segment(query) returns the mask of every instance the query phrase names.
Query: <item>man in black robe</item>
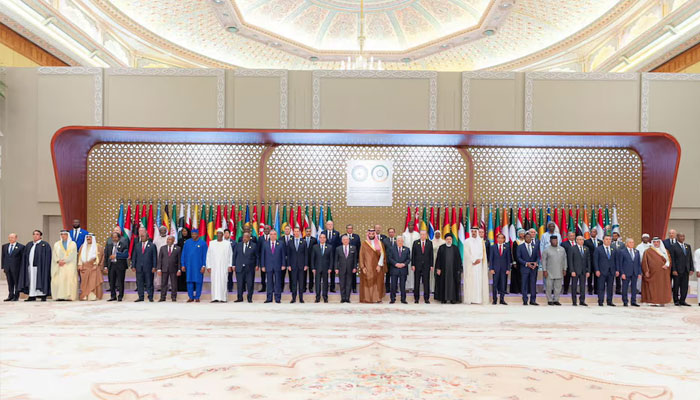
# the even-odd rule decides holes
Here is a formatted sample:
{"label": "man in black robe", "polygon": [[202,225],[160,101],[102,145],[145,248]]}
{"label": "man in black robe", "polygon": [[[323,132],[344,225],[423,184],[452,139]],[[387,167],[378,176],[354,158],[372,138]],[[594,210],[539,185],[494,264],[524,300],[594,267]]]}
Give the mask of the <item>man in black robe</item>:
{"label": "man in black robe", "polygon": [[437,293],[436,287],[436,297],[440,299],[444,305],[447,301],[451,304],[460,303],[461,274],[463,270],[462,259],[457,246],[453,245],[453,235],[449,233],[445,235],[445,242],[438,250],[436,264],[436,268],[440,283],[440,293]]}
{"label": "man in black robe", "polygon": [[42,301],[46,301],[47,296],[51,296],[51,267],[52,249],[48,242],[42,239],[43,233],[39,230],[34,230],[33,235],[33,240],[25,245],[24,252],[18,285],[19,290],[30,296],[24,301],[35,301],[38,296]]}

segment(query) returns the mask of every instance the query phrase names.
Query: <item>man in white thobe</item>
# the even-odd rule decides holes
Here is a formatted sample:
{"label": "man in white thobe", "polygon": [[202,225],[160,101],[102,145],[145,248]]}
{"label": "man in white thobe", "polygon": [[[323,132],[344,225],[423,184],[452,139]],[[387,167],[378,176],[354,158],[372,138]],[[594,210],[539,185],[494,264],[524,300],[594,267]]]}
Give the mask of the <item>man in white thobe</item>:
{"label": "man in white thobe", "polygon": [[[413,225],[409,223],[407,230],[402,234],[404,245],[410,249],[412,249],[413,244],[415,240],[420,240],[420,236],[419,232],[416,232]],[[406,284],[406,288],[407,292],[414,292],[414,271],[409,267],[408,274]]]}
{"label": "man in white thobe", "polygon": [[51,288],[52,298],[57,301],[70,301],[77,300],[78,296],[78,279],[77,260],[78,250],[75,242],[72,241],[67,230],[60,231],[60,240],[55,243],[53,247],[51,278]]}
{"label": "man in white thobe", "polygon": [[486,250],[484,240],[479,236],[478,227],[473,227],[469,238],[464,241],[463,264],[465,268],[463,283],[463,289],[464,293],[463,298],[465,304],[487,304],[489,300],[489,291],[488,287],[489,283],[488,272],[489,274]]}
{"label": "man in white thobe", "polygon": [[217,237],[215,241],[210,241],[206,257],[206,268],[210,271],[211,285],[211,302],[227,302],[227,279],[229,270],[232,270],[232,248],[229,241],[224,241],[223,238],[224,233],[221,227],[216,232]]}

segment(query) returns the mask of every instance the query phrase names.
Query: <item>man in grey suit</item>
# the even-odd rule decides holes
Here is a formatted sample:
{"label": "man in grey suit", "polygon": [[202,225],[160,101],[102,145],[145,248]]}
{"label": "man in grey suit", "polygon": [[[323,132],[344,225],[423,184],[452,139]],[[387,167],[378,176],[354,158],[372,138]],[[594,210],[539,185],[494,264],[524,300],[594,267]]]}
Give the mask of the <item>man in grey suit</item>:
{"label": "man in grey suit", "polygon": [[401,297],[401,303],[407,304],[406,297],[406,281],[408,274],[408,268],[411,260],[410,249],[404,245],[403,236],[396,237],[396,245],[388,249],[388,257],[390,268],[390,277],[391,281],[390,285],[391,293],[390,291],[391,304],[395,303],[396,297],[397,286],[399,286]]}
{"label": "man in grey suit", "polygon": [[[616,231],[612,233],[612,238],[611,247],[617,254],[617,250],[625,250],[625,244],[620,237],[620,233]],[[616,294],[621,294],[622,283],[621,282],[621,278],[619,275],[615,277],[615,284],[614,282],[615,290],[614,288]]]}
{"label": "man in grey suit", "polygon": [[568,252],[568,272],[571,277],[571,288],[572,302],[573,306],[577,306],[577,288],[579,293],[579,304],[582,306],[588,306],[585,302],[586,284],[587,279],[590,275],[591,271],[591,257],[590,250],[584,244],[584,237],[579,235],[575,238],[575,243]]}
{"label": "man in grey suit", "polygon": [[162,246],[159,251],[157,261],[157,272],[161,279],[161,288],[160,286],[161,296],[158,302],[164,302],[166,298],[168,286],[168,281],[170,281],[172,286],[171,295],[172,302],[177,302],[177,282],[178,278],[181,274],[181,250],[175,243],[175,236],[169,236],[166,240],[166,245]]}
{"label": "man in grey suit", "polygon": [[357,271],[357,248],[353,245],[350,244],[350,238],[348,234],[342,236],[341,241],[341,245],[335,249],[335,261],[334,266],[336,274],[339,278],[340,282],[341,303],[350,303],[350,296],[352,289],[353,280]]}
{"label": "man in grey suit", "polygon": [[542,265],[546,282],[546,295],[549,305],[553,305],[560,306],[559,298],[562,286],[564,274],[567,268],[567,257],[566,252],[562,247],[558,245],[558,237],[552,234],[549,239],[550,243],[542,253]]}

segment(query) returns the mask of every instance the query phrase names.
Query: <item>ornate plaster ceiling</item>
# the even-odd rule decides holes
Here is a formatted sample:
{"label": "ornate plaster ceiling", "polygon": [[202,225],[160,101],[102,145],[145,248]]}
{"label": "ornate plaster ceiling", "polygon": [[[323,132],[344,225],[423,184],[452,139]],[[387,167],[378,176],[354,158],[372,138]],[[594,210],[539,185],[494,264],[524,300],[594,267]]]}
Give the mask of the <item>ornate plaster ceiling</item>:
{"label": "ornate plaster ceiling", "polygon": [[[301,69],[339,69],[341,60],[358,52],[360,0],[3,0],[0,5],[0,19],[27,36],[51,44],[75,64],[109,65],[134,66],[231,67]],[[530,70],[571,70],[576,71],[625,69],[620,60],[629,63],[635,53],[644,53],[646,58],[657,57],[700,36],[700,23],[686,24],[682,31],[676,28],[700,15],[700,2],[690,0],[365,0],[365,54],[382,59],[386,69],[455,71],[489,69]],[[22,7],[35,13],[41,24],[62,32],[76,43],[62,44],[59,35],[33,25]],[[668,32],[678,35],[652,54],[645,47]],[[78,44],[87,49],[86,55],[81,55],[68,44]]]}

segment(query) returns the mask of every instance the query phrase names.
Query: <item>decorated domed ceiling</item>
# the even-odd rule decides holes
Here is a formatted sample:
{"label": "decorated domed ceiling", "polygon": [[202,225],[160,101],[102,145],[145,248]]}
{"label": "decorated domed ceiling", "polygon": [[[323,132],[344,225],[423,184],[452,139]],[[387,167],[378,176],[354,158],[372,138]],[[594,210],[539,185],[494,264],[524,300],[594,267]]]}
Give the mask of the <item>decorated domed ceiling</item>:
{"label": "decorated domed ceiling", "polygon": [[497,70],[627,71],[640,70],[700,41],[700,1],[690,0],[285,0],[3,0],[0,4],[0,20],[72,65],[148,67],[190,67],[312,69],[344,69],[346,59],[361,55],[382,60],[384,69],[454,71]]}

